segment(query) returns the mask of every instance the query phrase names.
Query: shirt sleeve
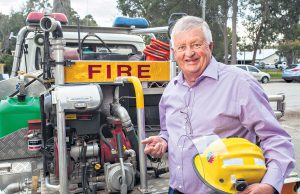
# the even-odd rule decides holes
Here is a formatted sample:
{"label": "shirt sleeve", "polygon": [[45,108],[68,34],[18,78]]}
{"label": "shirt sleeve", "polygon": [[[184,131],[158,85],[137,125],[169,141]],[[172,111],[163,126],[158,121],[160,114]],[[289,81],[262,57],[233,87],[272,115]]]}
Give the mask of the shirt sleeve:
{"label": "shirt sleeve", "polygon": [[260,147],[262,148],[266,161],[267,171],[262,180],[261,183],[266,183],[271,185],[280,193],[286,176],[291,172],[295,165],[295,158],[294,147],[291,141],[290,135],[283,129],[281,127],[275,116],[273,111],[269,103],[268,98],[259,84],[256,80],[249,79],[244,82],[239,84],[238,95],[238,99],[236,99],[239,105],[239,110],[240,120],[243,126],[252,132],[256,134],[260,141]]}
{"label": "shirt sleeve", "polygon": [[160,131],[159,136],[164,139],[165,139],[167,143],[168,142],[169,136],[166,126],[166,108],[164,102],[164,96],[162,96],[159,104],[159,108],[160,124]]}

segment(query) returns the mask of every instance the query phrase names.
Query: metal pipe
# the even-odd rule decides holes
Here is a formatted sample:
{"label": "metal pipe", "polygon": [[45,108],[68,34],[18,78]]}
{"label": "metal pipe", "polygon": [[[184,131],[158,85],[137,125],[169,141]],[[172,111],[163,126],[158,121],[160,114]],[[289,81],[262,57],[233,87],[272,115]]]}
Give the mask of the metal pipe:
{"label": "metal pipe", "polygon": [[268,95],[268,98],[269,102],[276,102],[277,104],[276,110],[274,110],[274,113],[277,119],[279,119],[284,116],[285,108],[285,95],[283,94],[278,94],[276,95]]}
{"label": "metal pipe", "polygon": [[77,20],[77,26],[78,40],[78,45],[80,57],[80,60],[82,60],[82,47],[81,43],[80,30],[80,19],[79,15],[76,16]]}
{"label": "metal pipe", "polygon": [[119,103],[119,86],[116,86],[114,90],[114,97],[113,102]]}
{"label": "metal pipe", "polygon": [[121,187],[120,191],[121,189],[121,194],[127,194],[127,185],[125,169],[123,155],[123,148],[122,137],[121,133],[117,133],[116,135],[118,151],[118,155],[120,163],[122,175],[122,180]]}
{"label": "metal pipe", "polygon": [[139,148],[140,176],[140,181],[141,183],[140,190],[144,193],[148,192],[147,175],[146,161],[146,157],[144,153],[144,146],[141,142],[142,139],[145,139],[145,126],[144,105],[144,97],[141,83],[137,77],[132,76],[130,77],[118,77],[115,82],[129,82],[133,84],[135,90],[136,100],[137,117],[138,131],[138,140]]}
{"label": "metal pipe", "polygon": [[122,124],[122,128],[123,127],[128,131],[127,127],[128,128],[130,129],[132,126],[131,118],[130,117],[126,109],[118,103],[112,103],[111,106],[111,113],[112,115],[117,117],[121,120]]}
{"label": "metal pipe", "polygon": [[128,155],[131,159],[131,163],[132,162],[134,170],[136,171],[137,167],[136,154],[136,152],[132,149],[127,149],[129,150],[125,150],[125,152],[124,152],[127,157]]}
{"label": "metal pipe", "polygon": [[61,38],[63,37],[63,34],[60,21],[58,21],[53,18],[48,16],[44,16],[40,21],[40,27],[43,31],[48,32],[52,32],[52,35],[54,39]]}
{"label": "metal pipe", "polygon": [[50,178],[51,177],[47,176],[45,178],[45,184],[46,188],[51,189],[49,190],[59,191],[60,189],[60,185],[54,185],[50,184]]}
{"label": "metal pipe", "polygon": [[144,151],[144,146],[141,142],[141,140],[145,139],[145,123],[144,112],[144,108],[137,108],[137,114],[138,132],[139,152],[140,170],[141,187],[141,191],[146,192],[148,192],[147,177],[146,179],[147,172],[146,163],[146,159]]}
{"label": "metal pipe", "polygon": [[[93,142],[92,144],[87,144],[86,149],[86,153],[85,157],[88,158],[93,157],[97,157],[99,153],[99,147],[97,143]],[[75,161],[77,161],[82,152],[83,151],[82,146],[71,146],[70,155]]]}
{"label": "metal pipe", "polygon": [[56,105],[57,113],[57,127],[58,147],[59,167],[59,176],[60,188],[60,192],[63,194],[67,194],[68,192],[68,185],[67,166],[67,160],[66,155],[67,157],[66,148],[66,138],[65,119],[65,113],[62,107],[61,108],[61,103],[59,99],[58,100]]}
{"label": "metal pipe", "polygon": [[268,95],[268,98],[270,102],[273,101],[284,101],[285,97],[286,96],[282,94],[278,94],[276,95]]}
{"label": "metal pipe", "polygon": [[17,76],[18,69],[20,64],[22,49],[22,44],[25,39],[25,36],[28,32],[33,31],[34,31],[35,28],[27,26],[26,26],[22,28],[21,29],[18,33],[16,41],[16,44],[14,57],[13,64],[12,68],[11,77],[13,77]]}
{"label": "metal pipe", "polygon": [[2,192],[0,189],[0,193],[7,194],[11,194],[22,191],[24,189],[25,185],[26,184],[16,183],[12,183],[7,186],[6,187]]}
{"label": "metal pipe", "polygon": [[283,115],[283,113],[279,111],[274,111],[274,113],[277,119],[281,118]]}
{"label": "metal pipe", "polygon": [[91,182],[105,182],[105,176],[104,175],[102,176],[91,177],[87,179]]}
{"label": "metal pipe", "polygon": [[206,5],[206,0],[202,0],[202,17],[204,21],[205,19]]}
{"label": "metal pipe", "polygon": [[54,59],[56,63],[55,68],[55,85],[59,85],[64,84],[64,54],[63,56],[64,50],[64,46],[63,41],[60,37],[59,39],[55,39],[51,41],[52,45],[53,45],[53,49]]}
{"label": "metal pipe", "polygon": [[121,189],[121,194],[127,194],[127,189],[126,178],[125,169],[124,162],[123,158],[119,158],[121,168],[122,176],[122,182],[121,187],[120,191]]}

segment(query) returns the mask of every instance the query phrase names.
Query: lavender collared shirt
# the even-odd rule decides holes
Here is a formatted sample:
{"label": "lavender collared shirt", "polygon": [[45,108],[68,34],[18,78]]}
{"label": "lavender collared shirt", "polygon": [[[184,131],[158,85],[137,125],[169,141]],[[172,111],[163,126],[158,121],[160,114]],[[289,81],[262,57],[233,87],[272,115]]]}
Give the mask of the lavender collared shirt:
{"label": "lavender collared shirt", "polygon": [[159,105],[161,131],[159,135],[168,142],[168,154],[170,178],[170,187],[187,194],[202,194],[213,193],[213,191],[200,181],[193,168],[192,159],[197,152],[190,140],[182,142],[182,138],[187,132],[186,119],[188,115],[193,136],[202,136],[206,134],[218,134],[221,138],[234,136],[246,138],[256,144],[257,137],[261,141],[260,145],[266,159],[267,171],[261,182],[271,184],[277,191],[281,191],[285,177],[291,172],[295,165],[294,148],[289,135],[286,131],[282,129],[275,116],[269,104],[267,97],[259,83],[250,75],[246,72],[238,68],[226,65],[218,62],[212,57],[210,63],[205,70],[202,75],[198,78],[193,86],[189,86],[181,73],[169,83],[164,92]]}

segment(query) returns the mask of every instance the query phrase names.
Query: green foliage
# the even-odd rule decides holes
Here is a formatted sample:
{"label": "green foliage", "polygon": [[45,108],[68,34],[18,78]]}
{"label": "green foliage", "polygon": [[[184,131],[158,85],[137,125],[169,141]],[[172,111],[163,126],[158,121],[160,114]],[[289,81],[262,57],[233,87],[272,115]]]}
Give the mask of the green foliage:
{"label": "green foliage", "polygon": [[250,10],[250,14],[246,16],[246,21],[244,24],[246,27],[250,39],[253,40],[253,48],[255,52],[259,48],[263,49],[270,43],[277,41],[279,37],[283,33],[285,41],[286,40],[294,39],[296,34],[297,25],[299,21],[300,11],[299,7],[300,5],[300,0],[291,0],[287,2],[286,0],[247,0],[248,6],[246,7]]}
{"label": "green foliage", "polygon": [[296,39],[298,40],[289,40],[282,43],[278,46],[278,54],[282,55],[280,56],[285,56],[287,59],[287,63],[290,64],[298,62],[296,60],[300,58],[300,39]]}
{"label": "green foliage", "polygon": [[27,0],[27,1],[22,9],[22,11],[18,12],[12,11],[9,15],[5,15],[0,13],[0,39],[2,43],[2,47],[5,47],[6,50],[8,46],[12,50],[14,50],[15,45],[15,41],[13,38],[10,42],[8,39],[10,33],[13,32],[15,36],[21,28],[26,25],[25,21],[28,14],[29,13],[33,11],[41,11],[39,12],[49,11],[50,8],[51,10],[51,4],[46,0]]}
{"label": "green foliage", "polygon": [[68,24],[71,25],[77,25],[77,18],[78,14],[72,7],[70,10],[70,16],[68,18]]}
{"label": "green foliage", "polygon": [[97,22],[94,20],[93,16],[89,14],[90,15],[86,15],[80,22],[81,25],[88,26],[97,26]]}
{"label": "green foliage", "polygon": [[4,45],[5,47],[5,40],[6,40],[9,33],[9,16],[5,15],[4,15],[0,13],[0,39],[2,43],[1,46],[2,44],[1,49]]}
{"label": "green foliage", "polygon": [[48,13],[51,12],[52,8],[52,6],[49,2],[48,0],[27,0],[26,4],[23,11],[23,15],[26,16],[31,12],[34,11],[40,12],[44,12]]}
{"label": "green foliage", "polygon": [[[118,0],[118,9],[121,10],[122,14],[126,16],[133,17],[143,17],[149,20],[151,27],[163,26],[167,26],[169,17],[173,13],[184,13],[195,16],[202,17],[202,5],[200,0],[195,1],[177,0],[122,0]],[[210,26],[215,44],[214,45],[214,54],[217,59],[223,60],[224,56],[223,36],[219,26],[218,21],[220,18],[219,11],[218,7],[222,6],[225,0],[211,0],[206,2],[206,20]]]}
{"label": "green foliage", "polygon": [[4,73],[6,73],[10,74],[11,72],[13,61],[13,56],[9,54],[1,54],[0,57],[0,63],[4,63],[5,65],[4,69]]}
{"label": "green foliage", "polygon": [[270,74],[272,80],[273,79],[281,79],[282,77],[282,70],[278,69],[263,69],[262,71]]}
{"label": "green foliage", "polygon": [[[298,61],[296,60],[300,58],[300,24],[297,24],[295,28],[293,29],[291,29],[291,35],[286,35],[287,38],[282,40],[278,46],[278,48],[277,46],[278,52],[277,53],[282,56],[285,56],[287,59],[287,63],[290,64],[295,63]],[[287,32],[286,34],[288,34]]]}
{"label": "green foliage", "polygon": [[4,15],[0,14],[0,39],[2,42],[3,43],[1,48],[14,50],[15,44],[15,39],[13,39],[9,41],[8,38],[11,32],[13,32],[15,36],[17,34],[21,27],[25,25],[25,16],[23,16],[22,12],[11,12],[10,15]]}

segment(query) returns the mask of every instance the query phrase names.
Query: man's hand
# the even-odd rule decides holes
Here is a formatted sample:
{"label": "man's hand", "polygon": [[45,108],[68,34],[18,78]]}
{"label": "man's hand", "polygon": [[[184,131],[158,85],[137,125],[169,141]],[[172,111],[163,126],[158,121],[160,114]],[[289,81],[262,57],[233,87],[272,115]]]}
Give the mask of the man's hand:
{"label": "man's hand", "polygon": [[275,190],[271,185],[262,183],[254,183],[256,184],[252,184],[247,187],[243,192],[239,192],[236,194],[274,194]]}
{"label": "man's hand", "polygon": [[158,136],[152,136],[143,140],[142,139],[142,144],[144,144],[146,145],[144,150],[145,154],[149,154],[154,157],[159,158],[161,158],[166,151],[167,149],[167,142],[162,138]]}

